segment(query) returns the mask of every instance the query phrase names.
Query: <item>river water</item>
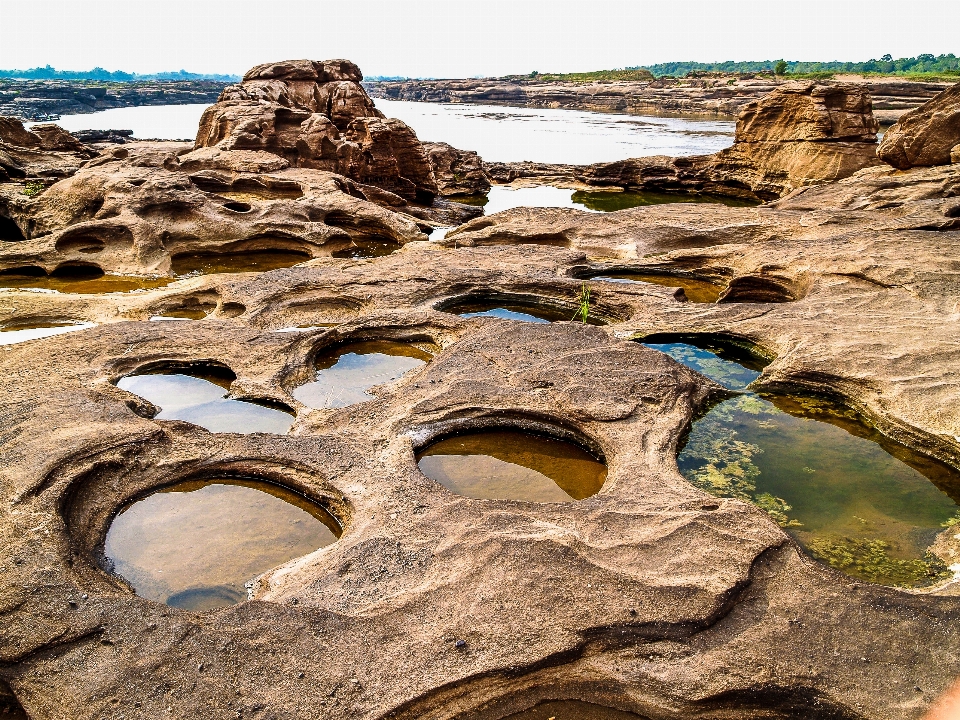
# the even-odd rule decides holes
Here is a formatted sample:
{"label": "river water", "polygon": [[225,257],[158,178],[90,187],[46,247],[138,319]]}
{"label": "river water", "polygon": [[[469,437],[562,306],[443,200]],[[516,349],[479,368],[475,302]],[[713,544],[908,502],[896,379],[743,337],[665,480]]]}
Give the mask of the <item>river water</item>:
{"label": "river water", "polygon": [[[376,106],[388,116],[401,119],[413,128],[421,140],[446,142],[458,148],[477,151],[484,160],[499,162],[529,161],[551,163],[586,164],[653,155],[683,156],[716,152],[732,144],[735,123],[725,121],[706,121],[586,112],[569,110],[498,107],[461,104],[442,104],[376,99]],[[152,139],[191,140],[195,138],[200,117],[207,104],[145,106],[113,109],[91,114],[65,115],[55,122],[68,131],[88,129],[132,129],[136,138]]]}

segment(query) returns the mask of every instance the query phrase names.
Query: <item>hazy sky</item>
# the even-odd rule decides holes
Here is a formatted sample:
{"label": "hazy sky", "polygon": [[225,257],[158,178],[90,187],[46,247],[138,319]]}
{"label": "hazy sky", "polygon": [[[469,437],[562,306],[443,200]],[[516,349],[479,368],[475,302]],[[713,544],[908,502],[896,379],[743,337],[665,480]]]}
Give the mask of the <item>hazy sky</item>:
{"label": "hazy sky", "polygon": [[61,69],[84,70],[95,66],[145,73],[172,70],[242,74],[249,66],[278,59],[346,57],[355,61],[367,75],[462,77],[545,71],[577,71],[641,65],[674,60],[863,60],[889,53],[895,57],[960,52],[960,0],[576,0],[235,0],[0,0],[0,69],[24,68],[49,64]]}

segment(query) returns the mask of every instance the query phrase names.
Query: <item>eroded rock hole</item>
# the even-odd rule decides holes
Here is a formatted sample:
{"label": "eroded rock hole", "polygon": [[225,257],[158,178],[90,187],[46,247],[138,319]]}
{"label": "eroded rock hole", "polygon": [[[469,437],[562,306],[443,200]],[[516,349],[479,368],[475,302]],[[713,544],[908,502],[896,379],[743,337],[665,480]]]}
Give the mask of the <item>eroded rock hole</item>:
{"label": "eroded rock hole", "polygon": [[592,703],[576,700],[544,701],[529,709],[506,716],[501,720],[643,720],[642,716],[632,713]]}
{"label": "eroded rock hole", "polygon": [[349,244],[330,253],[333,258],[345,258],[354,259],[383,257],[394,253],[402,248],[401,244],[389,238],[381,237],[364,237],[350,240]]}
{"label": "eroded rock hole", "polygon": [[739,499],[759,506],[815,557],[841,571],[869,582],[909,587],[927,586],[943,582],[953,576],[946,563],[957,552],[954,524],[960,521],[960,472],[919,455],[883,436],[843,405],[829,399],[786,394],[763,394],[745,389],[758,375],[764,361],[754,354],[752,362],[743,358],[747,347],[719,339],[687,337],[685,342],[645,342],[739,394],[715,404],[694,421],[676,459],[681,473],[696,486],[715,495]]}
{"label": "eroded rock hole", "polygon": [[314,408],[337,408],[371,400],[375,397],[367,391],[374,386],[394,381],[432,360],[432,354],[422,347],[410,344],[390,341],[366,341],[337,346],[320,354],[316,360],[316,380],[294,389],[293,396],[304,405]]}
{"label": "eroded rock hole", "polygon": [[59,266],[51,273],[51,277],[55,278],[73,280],[93,280],[101,278],[105,275],[103,269],[96,265],[85,263],[67,263]]}
{"label": "eroded rock hole", "polygon": [[335,542],[342,530],[334,517],[298,493],[263,481],[227,478],[179,483],[151,494],[127,506],[114,518],[105,539],[104,554],[115,573],[127,580],[139,596],[187,610],[200,611],[232,605],[247,599],[246,583],[267,570]]}
{"label": "eroded rock hole", "polygon": [[0,241],[11,242],[18,242],[26,240],[26,239],[18,224],[10,218],[0,215]]}
{"label": "eroded rock hole", "polygon": [[230,386],[235,377],[230,370],[225,371],[214,365],[177,366],[173,365],[144,371],[121,378],[117,383],[118,388],[132,393],[161,408],[155,419],[164,420],[180,420],[200,426],[212,432],[249,433],[259,432],[281,434],[288,432],[296,417],[286,406],[255,399],[233,399],[228,397]]}
{"label": "eroded rock hole", "polygon": [[223,207],[234,212],[241,213],[247,213],[251,212],[253,208],[251,204],[245,202],[235,201],[224,203]]}
{"label": "eroded rock hole", "polygon": [[636,283],[651,284],[681,289],[683,293],[681,298],[695,303],[713,303],[717,302],[724,290],[724,286],[705,280],[677,275],[663,274],[658,274],[640,271],[622,270],[591,276],[591,280],[620,283]]}
{"label": "eroded rock hole", "polygon": [[[582,320],[582,308],[573,304],[567,305],[530,295],[519,296],[492,294],[471,294],[439,303],[435,309],[465,317],[487,317],[537,323],[544,323]],[[608,320],[596,316],[587,303],[587,325],[606,325]]]}
{"label": "eroded rock hole", "polygon": [[417,456],[418,464],[422,473],[457,494],[472,498],[540,502],[571,502],[592,496],[600,490],[607,476],[607,466],[601,457],[570,441],[515,429],[489,429],[458,434],[440,439],[419,452]]}

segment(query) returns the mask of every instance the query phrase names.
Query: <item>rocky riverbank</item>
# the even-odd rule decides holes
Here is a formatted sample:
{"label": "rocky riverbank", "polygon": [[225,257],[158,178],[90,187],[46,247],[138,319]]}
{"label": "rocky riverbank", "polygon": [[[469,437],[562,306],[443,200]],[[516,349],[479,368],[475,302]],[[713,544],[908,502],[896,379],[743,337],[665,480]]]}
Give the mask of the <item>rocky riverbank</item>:
{"label": "rocky riverbank", "polygon": [[[829,398],[843,413],[832,421],[879,442],[960,502],[960,355],[956,348],[960,214],[956,91],[906,116],[875,149],[876,122],[861,87],[784,86],[742,110],[735,147],[708,166],[751,193],[761,186],[783,198],[761,206],[659,205],[604,214],[528,207],[471,220],[435,243],[423,232],[444,212],[452,225],[467,216],[441,194],[484,186],[483,168],[474,154],[421,141],[404,123],[381,116],[362,89],[357,66],[339,59],[258,65],[206,110],[196,144],[130,142],[97,152],[53,125],[27,132],[14,120],[1,123],[0,334],[79,322],[69,334],[3,345],[0,365],[0,711],[29,720],[128,718],[359,718],[504,720],[546,701],[584,701],[631,718],[916,720],[953,681],[960,662],[960,582],[946,569],[960,558],[956,519],[939,518],[922,534],[934,570],[923,587],[870,583],[856,563],[906,563],[890,545],[869,544],[870,554],[814,559],[764,504],[705,492],[681,476],[676,459],[692,421],[719,400],[738,394],[637,341],[655,336],[722,341],[767,359],[752,388],[768,397]],[[246,598],[205,611],[156,602],[140,595],[108,553],[106,537],[117,515],[154,492],[219,480],[281,492],[329,517],[337,532],[329,544],[249,579]],[[575,444],[606,470],[595,493],[561,502],[471,496],[423,474],[417,458],[434,442],[484,431],[517,431]],[[124,388],[122,378],[205,372],[227,384],[216,397],[288,414],[289,432],[211,432]],[[401,377],[374,375],[363,402],[312,407],[297,390],[317,378],[319,356],[353,342],[381,340],[410,344],[431,358]],[[485,300],[550,312],[555,322],[520,322],[456,311]],[[715,301],[695,302],[681,289],[688,280],[717,287]],[[599,277],[625,272],[660,281],[608,282]],[[731,456],[717,455],[715,475],[739,471]],[[165,560],[194,563],[206,546]]]}
{"label": "rocky riverbank", "polygon": [[[537,108],[558,108],[642,115],[720,118],[736,118],[745,105],[762,97],[790,80],[773,76],[717,76],[708,77],[580,83],[514,78],[385,81],[365,83],[371,97],[424,102],[466,103]],[[887,124],[894,122],[906,111],[917,107],[947,87],[950,83],[916,82],[898,78],[844,78],[833,82],[859,82],[872,95],[874,112],[879,122]]]}
{"label": "rocky riverbank", "polygon": [[91,113],[114,108],[150,105],[173,105],[215,102],[227,83],[211,81],[161,81],[118,83],[107,83],[90,81],[30,80],[0,79],[0,116],[10,116],[25,121],[39,121],[54,120],[63,115]]}

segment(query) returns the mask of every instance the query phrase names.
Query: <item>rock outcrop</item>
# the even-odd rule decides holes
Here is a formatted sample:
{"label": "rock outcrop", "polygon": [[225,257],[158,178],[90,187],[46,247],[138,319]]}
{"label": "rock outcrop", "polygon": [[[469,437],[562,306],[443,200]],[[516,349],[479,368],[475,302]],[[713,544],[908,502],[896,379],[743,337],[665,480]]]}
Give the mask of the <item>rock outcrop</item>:
{"label": "rock outcrop", "polygon": [[225,88],[217,103],[204,111],[196,139],[195,149],[246,150],[268,152],[284,158],[291,166],[329,171],[384,189],[409,200],[428,201],[439,193],[430,164],[413,130],[399,120],[384,118],[359,83],[363,76],[355,64],[345,60],[314,61],[300,60],[261,65],[249,70],[241,84]]}
{"label": "rock outcrop", "polygon": [[49,180],[66,177],[75,173],[84,162],[96,155],[96,151],[87,147],[75,137],[58,126],[49,124],[35,126],[30,130],[26,130],[18,118],[0,116],[0,183],[18,179],[40,179]]}
{"label": "rock outcrop", "polygon": [[486,194],[491,187],[490,178],[485,170],[483,161],[476,152],[460,150],[446,143],[438,142],[425,142],[423,145],[430,163],[441,195],[448,196]]}
{"label": "rock outcrop", "polygon": [[[645,81],[607,81],[587,82],[547,81],[540,78],[503,78],[383,81],[365,83],[368,92],[375,98],[429,102],[462,103],[540,108],[559,108],[644,115],[667,115],[736,118],[745,106],[790,81],[777,76],[748,74],[718,75],[707,77],[663,78]],[[882,121],[892,123],[905,112],[917,107],[947,87],[950,83],[932,82],[917,82],[895,77],[865,78],[861,82],[872,95],[874,111]],[[835,81],[821,81],[829,85]]]}
{"label": "rock outcrop", "polygon": [[960,82],[930,100],[922,106],[907,113],[886,133],[878,150],[878,156],[885,162],[899,169],[947,164],[960,162]]}

